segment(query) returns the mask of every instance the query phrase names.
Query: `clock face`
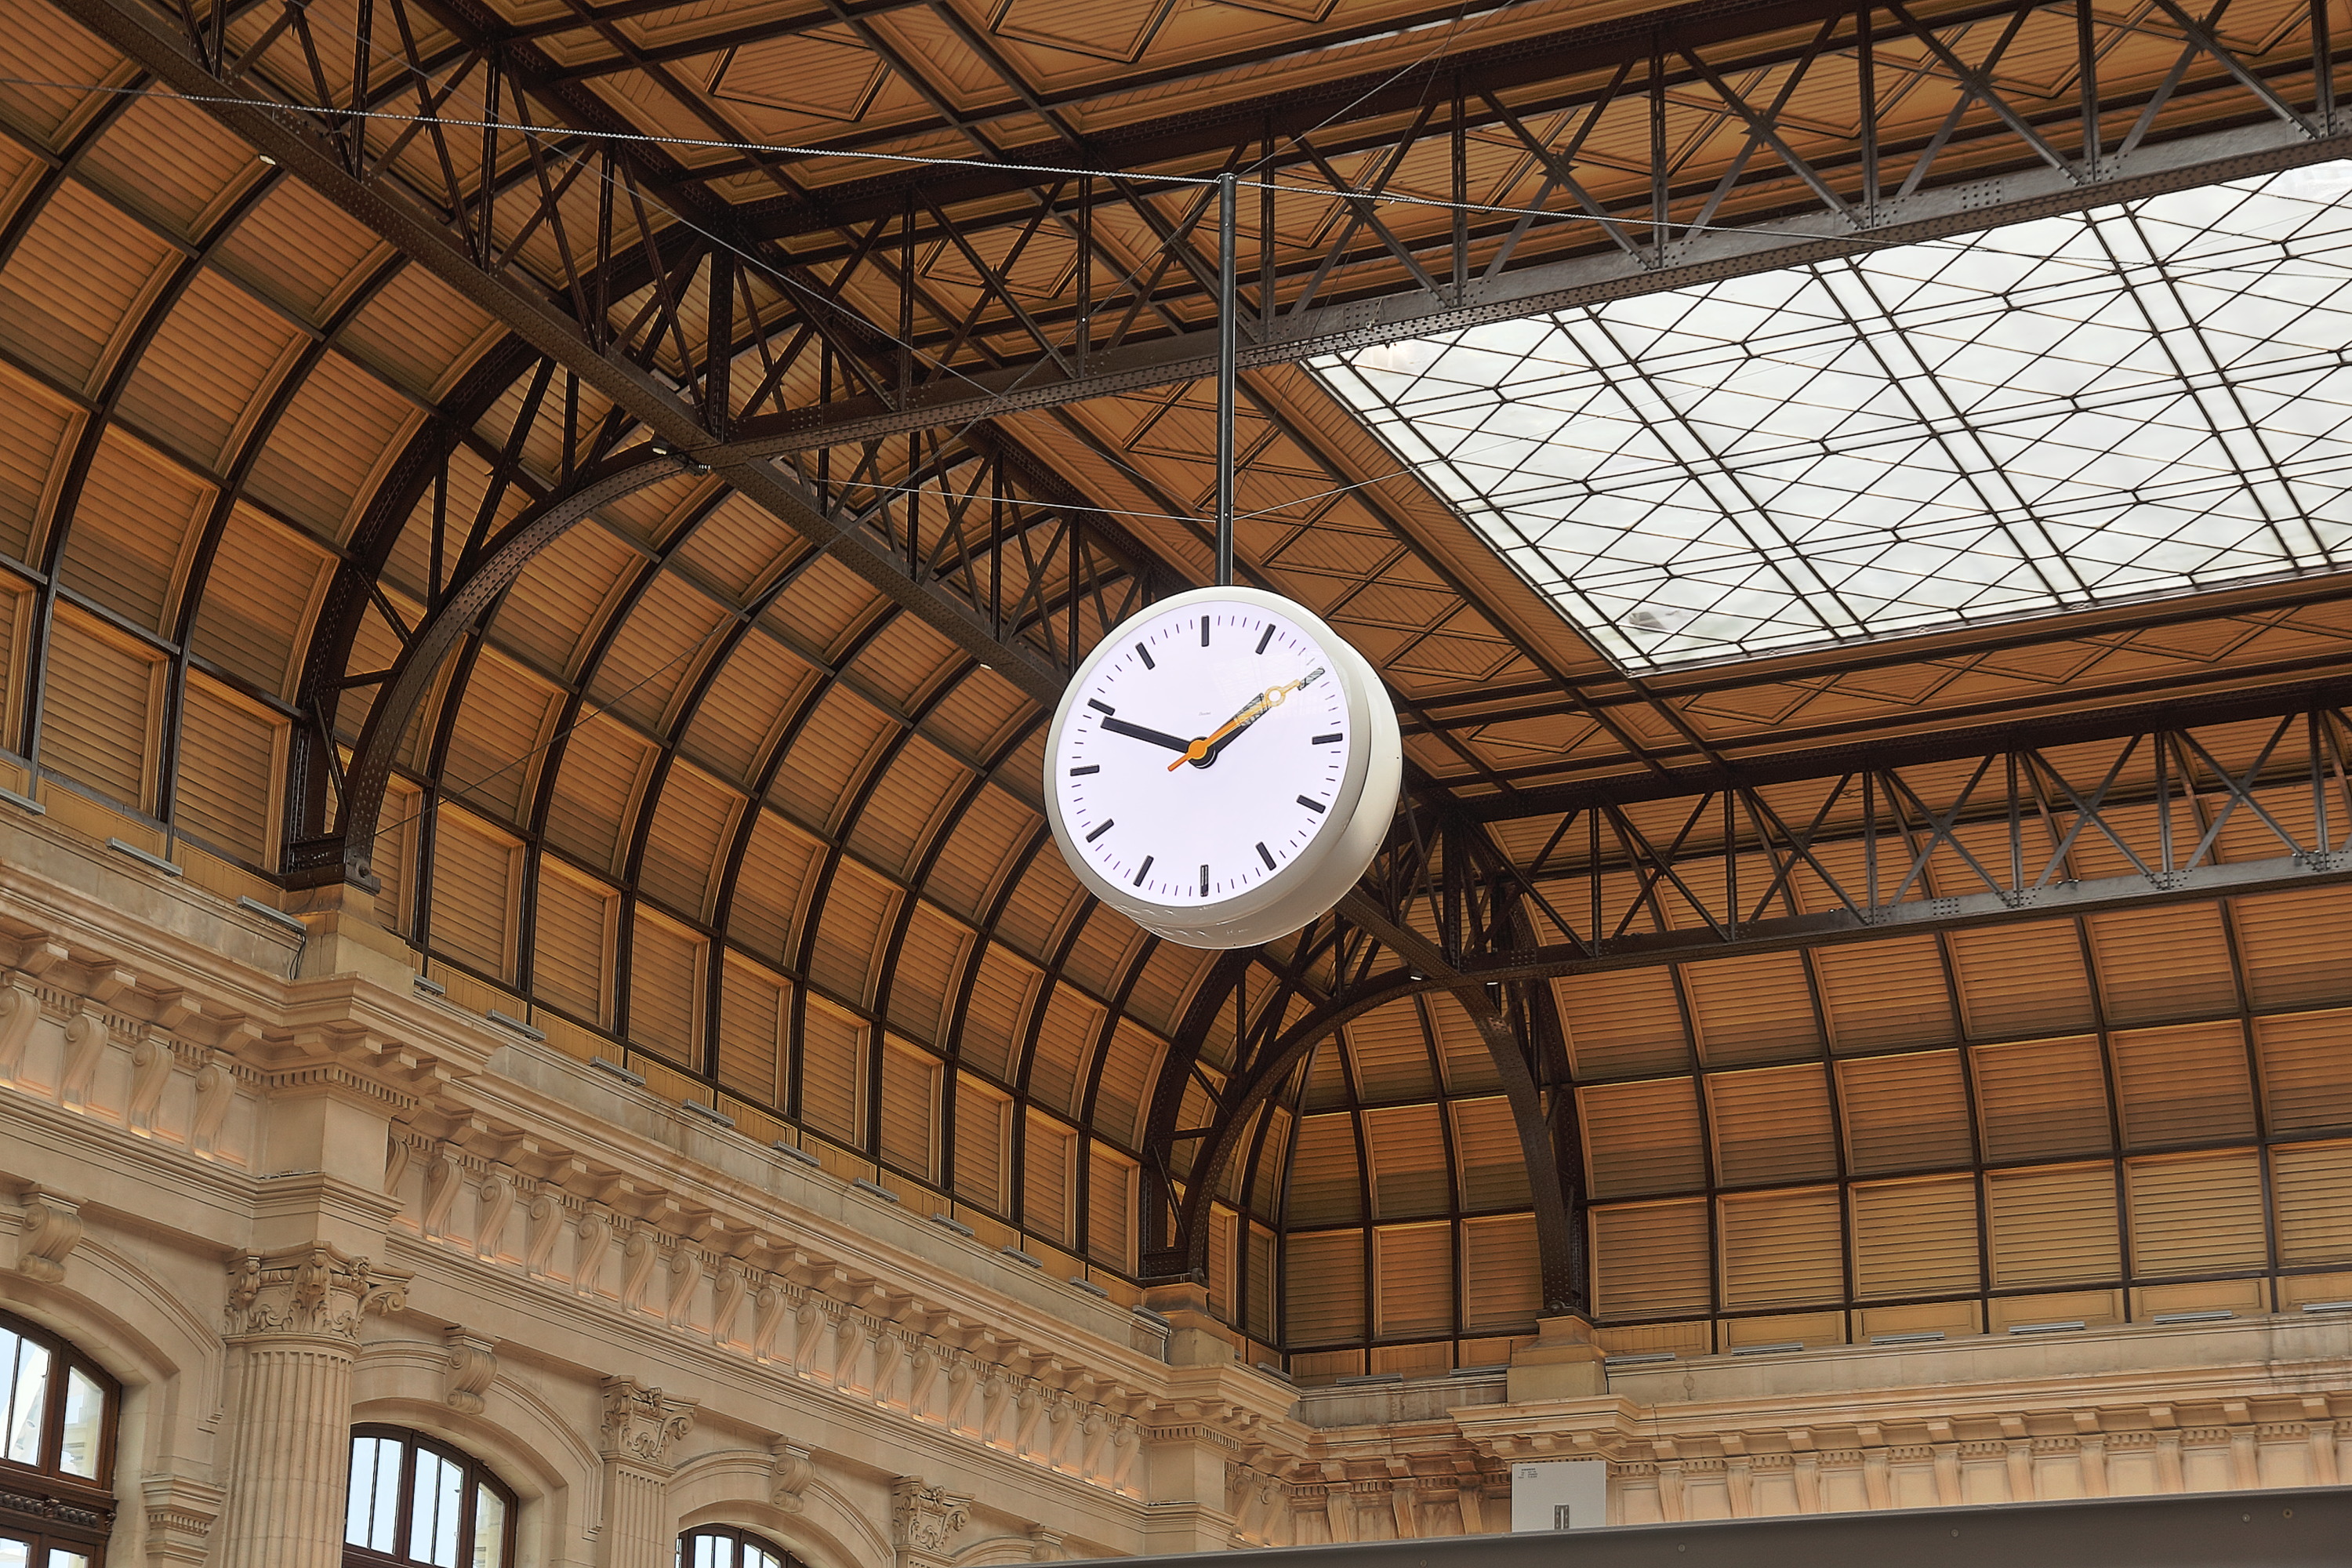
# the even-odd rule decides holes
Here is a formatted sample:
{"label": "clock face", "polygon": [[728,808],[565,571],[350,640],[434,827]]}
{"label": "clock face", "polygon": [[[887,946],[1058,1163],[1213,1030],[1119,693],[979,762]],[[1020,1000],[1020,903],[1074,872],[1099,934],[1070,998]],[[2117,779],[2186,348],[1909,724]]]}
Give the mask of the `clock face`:
{"label": "clock face", "polygon": [[1066,698],[1048,763],[1063,845],[1075,862],[1129,901],[1176,910],[1204,909],[1248,898],[1342,832],[1356,802],[1347,797],[1349,763],[1362,749],[1349,701],[1357,658],[1255,596],[1203,600],[1190,596],[1130,621],[1091,660]]}

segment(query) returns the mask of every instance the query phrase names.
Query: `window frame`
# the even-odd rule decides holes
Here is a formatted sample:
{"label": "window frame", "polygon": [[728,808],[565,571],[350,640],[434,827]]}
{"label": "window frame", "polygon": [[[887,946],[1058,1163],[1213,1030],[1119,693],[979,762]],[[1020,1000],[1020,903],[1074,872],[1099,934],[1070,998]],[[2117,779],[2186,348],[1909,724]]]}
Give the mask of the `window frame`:
{"label": "window frame", "polygon": [[[9,1459],[0,1451],[0,1531],[30,1543],[34,1563],[46,1563],[52,1548],[86,1555],[94,1568],[103,1568],[116,1509],[112,1487],[122,1391],[120,1383],[77,1346],[50,1330],[5,1311],[0,1311],[0,1328],[40,1347],[50,1356],[37,1463],[29,1465]],[[62,1447],[69,1379],[72,1371],[79,1371],[99,1388],[101,1403],[94,1477],[77,1476],[62,1469]]]}
{"label": "window frame", "polygon": [[[465,1502],[457,1542],[457,1560],[462,1568],[471,1562],[478,1524],[477,1487],[487,1485],[504,1503],[501,1568],[513,1568],[517,1562],[519,1498],[485,1462],[455,1445],[415,1429],[381,1423],[355,1423],[349,1430],[347,1442],[352,1446],[364,1437],[391,1441],[402,1446],[393,1532],[396,1546],[408,1542],[412,1531],[417,1454],[426,1452],[458,1468],[462,1476],[460,1494]],[[343,1568],[418,1568],[422,1561],[398,1551],[389,1553],[350,1542],[349,1479],[345,1489],[345,1534],[339,1543]],[[351,1451],[347,1447],[347,1476]]]}
{"label": "window frame", "polygon": [[708,1523],[681,1530],[677,1537],[677,1563],[684,1568],[688,1545],[698,1538],[729,1542],[738,1547],[735,1568],[740,1568],[741,1548],[748,1546],[772,1555],[784,1568],[808,1568],[807,1564],[788,1548],[748,1528],[730,1524]]}

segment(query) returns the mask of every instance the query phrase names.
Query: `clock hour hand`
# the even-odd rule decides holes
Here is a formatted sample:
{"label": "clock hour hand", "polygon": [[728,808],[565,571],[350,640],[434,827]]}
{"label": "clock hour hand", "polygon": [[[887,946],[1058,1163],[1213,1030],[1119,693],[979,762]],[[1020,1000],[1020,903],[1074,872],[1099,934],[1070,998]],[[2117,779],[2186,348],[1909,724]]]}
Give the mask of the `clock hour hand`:
{"label": "clock hour hand", "polygon": [[1265,689],[1210,734],[1187,745],[1185,756],[1169,766],[1171,772],[1187,761],[1202,767],[1208,766],[1233,739],[1286,700],[1288,694],[1313,683],[1325,673],[1320,666],[1303,678]]}
{"label": "clock hour hand", "polygon": [[1099,728],[1108,732],[1142,741],[1181,752],[1188,752],[1192,742],[1155,730],[1128,722],[1114,717],[1105,716],[1098,721]]}

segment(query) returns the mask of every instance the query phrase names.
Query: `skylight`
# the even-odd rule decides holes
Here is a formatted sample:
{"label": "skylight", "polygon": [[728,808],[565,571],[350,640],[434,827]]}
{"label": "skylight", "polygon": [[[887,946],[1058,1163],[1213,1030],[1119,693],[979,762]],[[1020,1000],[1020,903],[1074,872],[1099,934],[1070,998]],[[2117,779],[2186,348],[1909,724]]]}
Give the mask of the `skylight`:
{"label": "skylight", "polygon": [[2219,186],[1324,358],[1314,368],[1390,445],[1574,624],[1629,669],[1758,655],[2352,565],[2352,163],[2335,163]]}

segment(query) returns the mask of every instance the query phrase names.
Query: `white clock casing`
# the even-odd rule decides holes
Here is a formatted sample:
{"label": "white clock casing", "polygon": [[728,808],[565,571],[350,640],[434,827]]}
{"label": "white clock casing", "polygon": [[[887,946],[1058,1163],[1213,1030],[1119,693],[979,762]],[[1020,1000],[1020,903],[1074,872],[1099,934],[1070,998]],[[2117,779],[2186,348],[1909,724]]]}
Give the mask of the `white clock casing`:
{"label": "white clock casing", "polygon": [[[1396,810],[1402,753],[1395,712],[1368,660],[1310,612],[1281,596],[1249,588],[1208,588],[1167,598],[1126,621],[1091,651],[1065,690],[1048,737],[1045,789],[1049,822],[1064,857],[1088,890],[1151,931],[1196,948],[1238,948],[1288,933],[1330,909],[1355,885],[1381,845]],[[1259,715],[1231,733],[1200,767],[1185,749],[1263,702]]]}

